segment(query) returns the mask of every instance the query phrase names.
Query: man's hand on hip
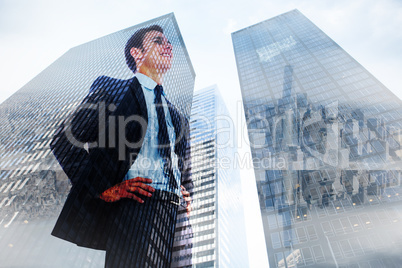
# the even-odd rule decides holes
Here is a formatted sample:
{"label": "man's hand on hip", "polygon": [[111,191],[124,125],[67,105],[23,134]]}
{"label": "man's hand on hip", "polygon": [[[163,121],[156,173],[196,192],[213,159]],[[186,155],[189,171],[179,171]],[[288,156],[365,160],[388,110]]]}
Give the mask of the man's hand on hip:
{"label": "man's hand on hip", "polygon": [[104,191],[99,197],[101,199],[107,202],[115,202],[123,198],[128,198],[133,199],[140,203],[145,203],[139,196],[140,195],[148,197],[151,197],[153,192],[155,192],[155,189],[147,184],[152,183],[152,180],[150,179],[139,177],[135,177],[137,178],[130,179],[122,182]]}
{"label": "man's hand on hip", "polygon": [[186,202],[186,206],[187,214],[188,218],[190,216],[190,212],[192,211],[191,203],[192,199],[190,196],[190,194],[182,184],[181,187],[181,192],[183,197]]}

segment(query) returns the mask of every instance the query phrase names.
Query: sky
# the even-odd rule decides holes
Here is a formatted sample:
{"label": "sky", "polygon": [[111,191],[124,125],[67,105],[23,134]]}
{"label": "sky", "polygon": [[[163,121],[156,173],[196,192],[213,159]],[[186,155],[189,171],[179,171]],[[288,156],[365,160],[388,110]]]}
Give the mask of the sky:
{"label": "sky", "polygon": [[168,13],[174,12],[196,73],[196,89],[200,89],[216,83],[224,95],[228,93],[229,107],[234,101],[241,98],[230,33],[291,10],[297,8],[350,54],[395,94],[402,98],[402,90],[400,86],[402,79],[402,1],[398,0],[348,0],[332,1],[320,0],[276,1],[249,0],[240,2],[224,0],[220,1],[196,0],[134,1],[108,1],[102,0],[92,1],[4,0],[0,0],[0,69],[1,73],[0,102],[3,101],[72,47]]}
{"label": "sky", "polygon": [[[258,0],[236,1],[223,0],[219,1],[199,0],[132,1],[122,0],[109,1],[103,0],[74,0],[66,1],[44,0],[0,0],[0,71],[1,75],[0,94],[0,104],[68,50],[73,47],[106,35],[168,13],[174,12],[196,73],[195,90],[217,84],[229,109],[234,116],[239,115],[241,96],[230,33],[296,8],[306,16],[401,99],[402,97],[402,0],[341,0],[337,1],[319,0],[276,0],[266,1]],[[249,245],[253,245],[251,255],[252,266],[257,268],[264,253],[257,250],[263,247],[262,241],[252,240]],[[246,190],[247,202],[255,203],[256,191],[252,186]],[[252,177],[252,170],[242,171],[245,185],[250,186],[249,182]],[[247,217],[251,217],[258,210],[249,210]],[[242,146],[241,151],[247,153],[247,146]],[[258,223],[254,229],[262,228]]]}

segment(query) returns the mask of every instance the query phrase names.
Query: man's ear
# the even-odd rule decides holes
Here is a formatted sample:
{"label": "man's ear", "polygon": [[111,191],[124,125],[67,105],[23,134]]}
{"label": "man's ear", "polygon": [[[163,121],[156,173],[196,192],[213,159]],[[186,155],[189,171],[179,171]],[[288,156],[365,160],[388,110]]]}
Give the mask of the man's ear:
{"label": "man's ear", "polygon": [[132,57],[133,57],[137,64],[143,59],[143,56],[142,49],[134,47],[133,46],[130,50],[130,53]]}

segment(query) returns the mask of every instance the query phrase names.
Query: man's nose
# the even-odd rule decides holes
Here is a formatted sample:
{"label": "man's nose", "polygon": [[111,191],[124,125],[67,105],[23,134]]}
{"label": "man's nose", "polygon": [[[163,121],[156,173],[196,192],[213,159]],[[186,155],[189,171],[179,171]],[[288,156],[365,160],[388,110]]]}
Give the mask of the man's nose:
{"label": "man's nose", "polygon": [[173,48],[172,44],[168,41],[166,42],[165,43],[165,49],[167,49],[172,50]]}

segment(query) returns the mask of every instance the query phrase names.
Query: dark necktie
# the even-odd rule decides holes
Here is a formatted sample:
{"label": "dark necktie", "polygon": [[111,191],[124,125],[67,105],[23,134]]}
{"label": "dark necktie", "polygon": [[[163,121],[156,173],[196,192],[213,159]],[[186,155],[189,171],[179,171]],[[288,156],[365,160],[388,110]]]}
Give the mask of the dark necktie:
{"label": "dark necktie", "polygon": [[163,87],[161,85],[157,85],[154,91],[155,95],[155,99],[154,101],[156,109],[159,128],[158,135],[158,149],[159,153],[163,160],[164,165],[163,170],[164,168],[164,175],[169,179],[169,183],[170,189],[178,189],[177,183],[174,177],[171,161],[171,152],[170,141],[168,133],[164,110],[162,102],[161,97],[163,91]]}

